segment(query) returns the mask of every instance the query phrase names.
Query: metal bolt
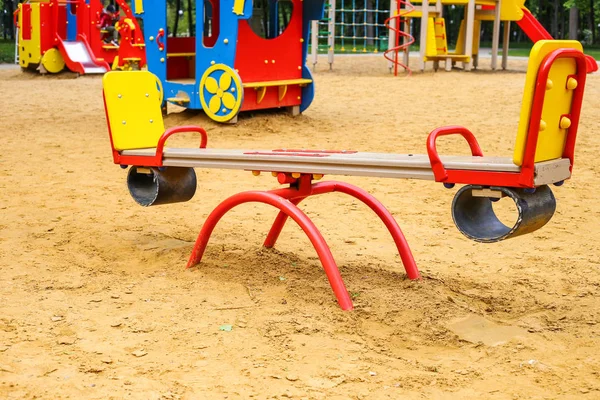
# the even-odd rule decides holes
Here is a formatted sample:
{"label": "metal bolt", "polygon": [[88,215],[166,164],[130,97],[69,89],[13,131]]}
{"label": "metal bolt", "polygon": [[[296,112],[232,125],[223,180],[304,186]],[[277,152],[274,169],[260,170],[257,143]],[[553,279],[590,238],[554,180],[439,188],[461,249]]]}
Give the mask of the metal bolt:
{"label": "metal bolt", "polygon": [[149,94],[147,93],[144,95],[147,97],[149,97]]}
{"label": "metal bolt", "polygon": [[123,125],[126,125],[126,121],[124,119],[122,122]]}
{"label": "metal bolt", "polygon": [[118,98],[122,98],[122,95],[120,94],[118,94]]}
{"label": "metal bolt", "polygon": [[154,120],[150,119],[150,123],[153,123],[153,121]]}

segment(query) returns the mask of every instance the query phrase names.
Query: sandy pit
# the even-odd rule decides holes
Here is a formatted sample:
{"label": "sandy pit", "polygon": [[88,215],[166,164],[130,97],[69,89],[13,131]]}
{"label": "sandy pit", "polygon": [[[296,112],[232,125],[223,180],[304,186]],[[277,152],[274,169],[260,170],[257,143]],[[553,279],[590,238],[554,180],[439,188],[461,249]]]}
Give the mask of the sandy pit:
{"label": "sandy pit", "polygon": [[[353,312],[340,311],[313,247],[297,225],[287,224],[275,249],[266,251],[261,245],[276,211],[264,205],[244,205],[227,215],[215,231],[202,264],[188,271],[184,267],[204,219],[219,202],[238,191],[279,187],[269,173],[256,177],[245,171],[198,170],[198,192],[191,202],[143,209],[132,201],[125,185],[126,172],[113,165],[103,109],[100,77],[42,76],[4,68],[0,72],[2,150],[0,164],[0,398],[147,399],[286,399],[419,399],[438,398],[509,399],[600,398],[600,263],[599,258],[600,168],[596,163],[600,148],[600,75],[589,76],[579,133],[573,179],[554,191],[559,205],[551,223],[534,234],[495,244],[478,244],[463,237],[453,225],[449,208],[455,191],[434,182],[327,176],[361,186],[384,202],[405,232],[424,279],[409,282],[388,232],[367,207],[338,193],[309,200],[302,206],[326,237],[356,306]],[[462,124],[474,130],[486,155],[512,155],[521,102],[525,62],[514,61],[509,72],[428,72],[408,78],[392,77],[379,57],[339,57],[332,73],[321,63],[316,74],[317,96],[312,108],[298,118],[275,112],[242,115],[237,125],[217,125],[200,113],[170,113],[166,125],[197,124],[209,130],[209,147],[271,149],[281,146],[424,154],[427,132],[444,124]],[[439,146],[442,153],[464,154],[468,151],[461,139],[449,138]],[[196,146],[197,138],[191,133],[173,139],[171,146]]]}

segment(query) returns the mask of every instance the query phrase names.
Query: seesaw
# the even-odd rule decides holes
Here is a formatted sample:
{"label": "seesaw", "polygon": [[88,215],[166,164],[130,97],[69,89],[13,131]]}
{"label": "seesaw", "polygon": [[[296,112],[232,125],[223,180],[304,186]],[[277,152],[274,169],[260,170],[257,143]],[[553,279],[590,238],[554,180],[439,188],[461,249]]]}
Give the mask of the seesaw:
{"label": "seesaw", "polygon": [[[115,163],[125,168],[131,166],[127,178],[129,191],[137,203],[148,206],[188,201],[194,196],[197,186],[194,168],[210,168],[248,170],[254,173],[271,172],[279,182],[290,186],[270,191],[252,191],[239,193],[223,201],[208,217],[201,230],[188,263],[188,268],[200,263],[214,227],[229,210],[241,204],[251,202],[265,203],[277,208],[279,212],[264,243],[267,248],[274,246],[289,216],[300,225],[316,250],[337,299],[342,309],[349,310],[354,307],[326,241],[308,216],[297,205],[307,197],[334,192],[349,194],[369,206],[383,222],[392,235],[409,279],[418,279],[420,275],[409,247],[400,228],[388,210],[370,194],[356,186],[336,181],[314,182],[326,175],[337,175],[435,180],[450,188],[457,184],[466,184],[455,195],[452,205],[452,215],[457,228],[468,238],[481,242],[494,242],[530,233],[544,226],[554,214],[556,201],[549,185],[559,186],[571,177],[575,144],[586,77],[586,60],[578,41],[540,41],[532,48],[527,73],[520,122],[513,158],[484,156],[474,135],[465,128],[457,126],[442,127],[431,132],[427,140],[427,155],[373,153],[349,151],[319,151],[299,149],[247,150],[207,149],[207,135],[204,129],[192,125],[165,129],[161,112],[162,92],[158,79],[148,71],[108,72],[103,79],[105,107]],[[472,156],[440,156],[436,149],[436,140],[443,135],[461,135],[469,145]],[[518,217],[513,227],[505,226],[494,213],[491,202],[507,196],[516,203]],[[200,138],[199,148],[166,148],[165,143],[170,136],[182,132],[196,132]]]}

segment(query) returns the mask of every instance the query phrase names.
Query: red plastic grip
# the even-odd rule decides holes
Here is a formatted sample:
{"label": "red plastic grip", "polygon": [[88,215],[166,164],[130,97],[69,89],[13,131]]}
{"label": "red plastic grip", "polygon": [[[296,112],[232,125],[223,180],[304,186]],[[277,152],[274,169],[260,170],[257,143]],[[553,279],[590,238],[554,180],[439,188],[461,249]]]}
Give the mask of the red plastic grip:
{"label": "red plastic grip", "polygon": [[156,158],[162,161],[163,150],[167,139],[171,136],[176,133],[191,132],[198,132],[201,136],[200,148],[206,148],[208,139],[206,131],[202,128],[197,126],[180,126],[167,129],[161,137],[157,145],[156,152]]}
{"label": "red plastic grip", "polygon": [[436,141],[439,136],[443,136],[457,134],[462,136],[468,143],[473,156],[483,156],[482,151],[473,133],[466,128],[461,126],[448,126],[444,127],[441,127],[434,130],[429,134],[427,141],[427,151],[436,182],[443,182],[447,180],[448,175],[444,166],[438,154],[436,147]]}
{"label": "red plastic grip", "polygon": [[156,37],[156,42],[158,46],[159,50],[159,51],[163,51],[165,48],[164,43],[161,42],[161,40],[165,35],[165,30],[161,28],[160,30],[159,28],[159,32]]}

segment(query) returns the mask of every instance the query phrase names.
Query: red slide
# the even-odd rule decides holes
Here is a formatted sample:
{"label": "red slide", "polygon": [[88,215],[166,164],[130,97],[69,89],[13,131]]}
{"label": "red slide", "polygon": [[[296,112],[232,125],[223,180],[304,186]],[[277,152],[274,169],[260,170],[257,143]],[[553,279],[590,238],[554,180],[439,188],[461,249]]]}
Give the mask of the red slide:
{"label": "red slide", "polygon": [[522,10],[524,14],[523,18],[519,21],[517,23],[530,39],[535,43],[540,40],[553,40],[553,37],[551,35],[539,22],[531,13],[528,9],[524,8]]}
{"label": "red slide", "polygon": [[[522,10],[524,14],[523,18],[517,22],[520,27],[525,33],[534,43],[540,40],[554,40],[550,34],[531,13],[528,9],[524,8]],[[595,59],[588,55],[586,56],[587,62],[587,72],[590,73],[598,71],[598,65]]]}

